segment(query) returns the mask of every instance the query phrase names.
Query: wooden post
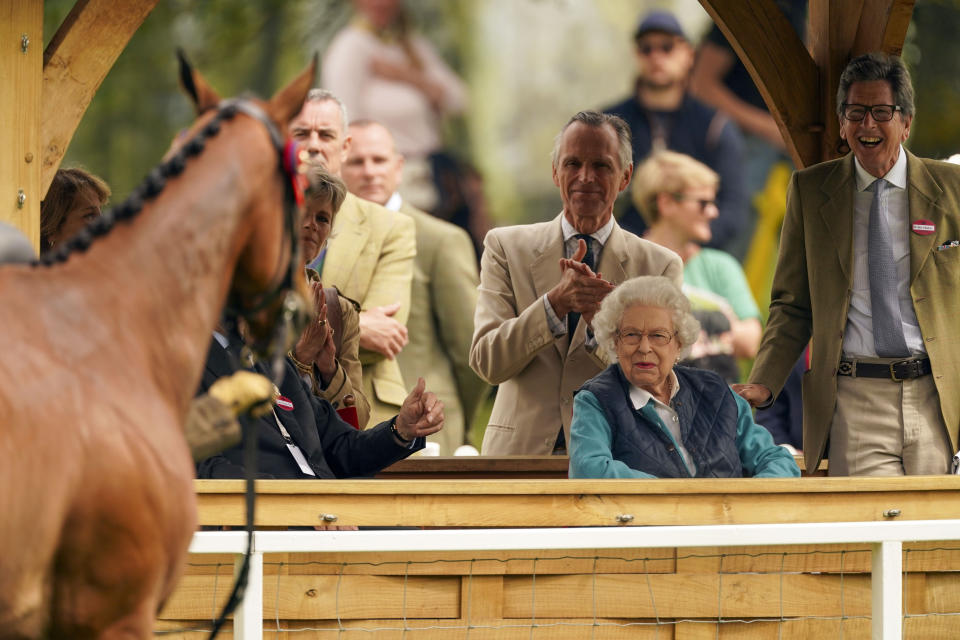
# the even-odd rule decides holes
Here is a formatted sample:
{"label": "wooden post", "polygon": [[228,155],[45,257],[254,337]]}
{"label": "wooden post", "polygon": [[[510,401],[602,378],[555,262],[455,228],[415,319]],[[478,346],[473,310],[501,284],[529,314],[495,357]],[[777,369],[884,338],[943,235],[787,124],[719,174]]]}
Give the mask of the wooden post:
{"label": "wooden post", "polygon": [[49,43],[45,52],[42,72],[44,97],[41,114],[41,125],[43,152],[40,181],[41,190],[45,194],[59,166],[79,123],[103,80],[132,36],[160,0],[135,0],[119,3],[114,0],[78,0]]}
{"label": "wooden post", "polygon": [[39,0],[0,0],[0,120],[0,129],[3,133],[4,143],[0,153],[0,219],[18,227],[26,234],[36,249],[39,245],[39,206],[42,195],[40,189],[40,118],[43,35],[43,2]]}

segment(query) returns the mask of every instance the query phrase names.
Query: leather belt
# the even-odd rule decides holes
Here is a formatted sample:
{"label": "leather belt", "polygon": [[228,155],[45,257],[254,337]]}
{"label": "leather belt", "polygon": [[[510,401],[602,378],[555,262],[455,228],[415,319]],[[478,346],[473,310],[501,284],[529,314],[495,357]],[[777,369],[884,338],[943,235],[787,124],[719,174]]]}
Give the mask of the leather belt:
{"label": "leather belt", "polygon": [[920,359],[907,359],[895,361],[888,364],[872,363],[853,360],[841,360],[837,373],[844,376],[878,378],[888,378],[896,382],[928,375],[932,372],[929,357]]}

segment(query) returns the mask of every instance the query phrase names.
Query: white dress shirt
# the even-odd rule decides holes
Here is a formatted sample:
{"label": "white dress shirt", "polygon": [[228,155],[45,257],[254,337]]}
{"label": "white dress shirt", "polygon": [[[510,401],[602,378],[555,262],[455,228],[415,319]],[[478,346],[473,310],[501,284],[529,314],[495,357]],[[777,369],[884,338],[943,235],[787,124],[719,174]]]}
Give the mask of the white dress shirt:
{"label": "white dress shirt", "polygon": [[[868,233],[870,210],[874,194],[866,189],[876,180],[855,158],[856,191],[854,199],[853,250],[854,259],[852,295],[842,344],[844,357],[850,358],[867,357],[878,358],[874,343],[868,259]],[[882,197],[886,199],[886,206],[880,210],[886,215],[897,272],[898,284],[897,289],[904,336],[911,355],[926,353],[909,289],[910,271],[910,245],[909,240],[910,226],[907,187],[907,163],[906,154],[901,146],[897,162],[883,177],[889,184]]]}

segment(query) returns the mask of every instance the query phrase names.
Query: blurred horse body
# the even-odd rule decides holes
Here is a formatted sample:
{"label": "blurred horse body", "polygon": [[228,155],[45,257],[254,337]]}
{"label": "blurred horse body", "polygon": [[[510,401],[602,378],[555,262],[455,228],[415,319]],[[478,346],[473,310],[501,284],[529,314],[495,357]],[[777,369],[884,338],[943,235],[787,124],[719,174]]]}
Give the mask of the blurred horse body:
{"label": "blurred horse body", "polygon": [[[193,466],[181,425],[198,383],[212,332],[233,282],[233,293],[243,300],[276,283],[296,246],[296,238],[284,238],[283,213],[284,179],[267,126],[241,111],[189,158],[182,173],[170,178],[128,223],[119,222],[82,252],[74,250],[67,261],[49,266],[11,266],[0,269],[0,591],[0,638],[150,638],[156,613],[169,596],[184,567],[188,545],[196,526]],[[253,101],[281,132],[298,111],[314,75],[311,67],[268,102]],[[211,92],[196,96],[198,110],[215,108],[219,98]],[[215,114],[200,118],[191,131],[198,132]]]}

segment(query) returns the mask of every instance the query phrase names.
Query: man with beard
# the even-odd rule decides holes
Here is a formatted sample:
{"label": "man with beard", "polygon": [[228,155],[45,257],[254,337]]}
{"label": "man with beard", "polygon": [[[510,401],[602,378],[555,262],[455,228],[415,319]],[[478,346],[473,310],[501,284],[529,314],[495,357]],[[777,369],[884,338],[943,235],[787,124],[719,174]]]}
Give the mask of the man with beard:
{"label": "man with beard", "polygon": [[[619,116],[630,125],[633,144],[633,162],[637,166],[653,151],[667,149],[688,155],[702,162],[718,173],[720,180],[717,201],[719,215],[711,224],[713,238],[707,246],[727,250],[745,225],[747,210],[747,196],[742,169],[743,165],[743,138],[735,125],[722,114],[693,98],[688,91],[688,81],[694,58],[693,50],[674,14],[662,11],[653,11],[643,17],[634,34],[637,75],[634,94],[617,104],[603,110]],[[621,227],[638,234],[645,230],[646,226],[633,204],[628,204],[619,220]]]}

